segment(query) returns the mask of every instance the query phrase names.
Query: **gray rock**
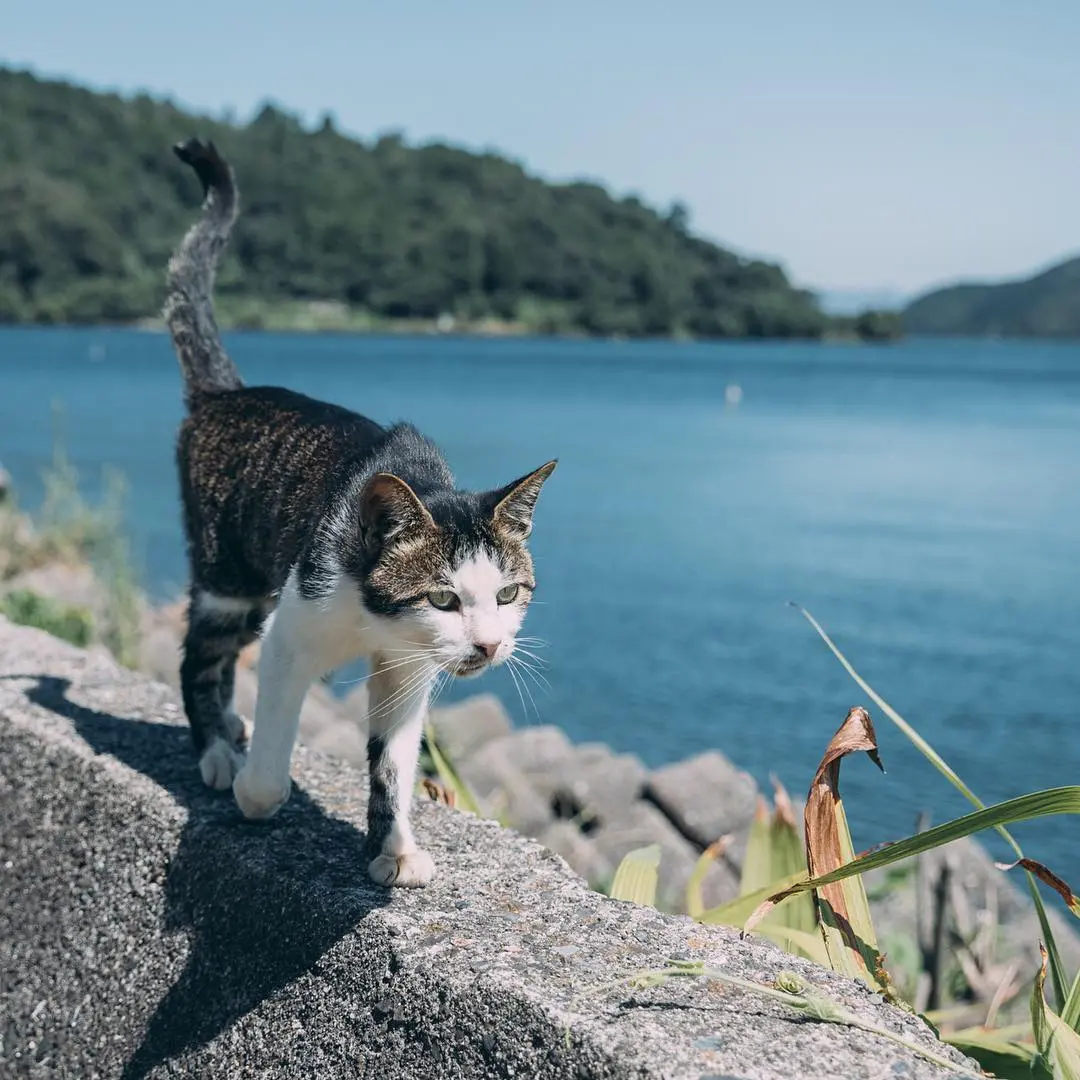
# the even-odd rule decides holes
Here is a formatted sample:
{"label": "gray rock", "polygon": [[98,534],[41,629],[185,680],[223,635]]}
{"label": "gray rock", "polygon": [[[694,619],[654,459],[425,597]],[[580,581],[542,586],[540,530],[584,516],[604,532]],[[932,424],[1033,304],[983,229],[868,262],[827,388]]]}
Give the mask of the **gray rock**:
{"label": "gray rock", "polygon": [[513,729],[510,719],[498,698],[489,692],[471,696],[462,702],[432,709],[431,722],[441,747],[453,762],[457,763],[476,752],[481,746],[497,738],[510,735]]}
{"label": "gray rock", "polygon": [[649,779],[647,792],[660,809],[684,835],[703,848],[725,834],[736,834],[747,829],[753,817],[757,787],[752,778],[737,768],[718,751],[709,751],[653,771]]}
{"label": "gray rock", "polygon": [[537,839],[547,848],[564,858],[570,867],[592,886],[610,882],[614,874],[616,867],[590,839],[586,838],[578,827],[570,821],[560,820],[553,822],[537,835]]}
{"label": "gray rock", "polygon": [[461,777],[481,799],[490,812],[494,812],[503,822],[531,836],[537,836],[554,818],[553,791],[560,768],[573,757],[574,749],[561,729],[547,725],[519,730],[488,741],[457,764]]}
{"label": "gray rock", "polygon": [[321,753],[346,761],[357,767],[366,767],[367,757],[367,689],[362,687],[344,699],[338,699],[322,684],[316,683],[309,691],[302,710],[299,737],[302,742]]}
{"label": "gray rock", "polygon": [[550,787],[553,804],[562,818],[578,818],[586,829],[590,831],[606,822],[622,817],[640,797],[648,773],[640,759],[631,754],[617,754],[603,744],[583,744],[575,749],[572,756],[542,780],[545,787]]}
{"label": "gray rock", "polygon": [[[646,802],[636,802],[621,816],[601,826],[589,839],[605,862],[614,869],[626,854],[635,849],[656,843],[661,847],[661,859],[659,871],[659,901],[666,907],[681,911],[685,910],[685,888],[699,856],[698,850],[683,837],[657,808]],[[715,862],[702,885],[706,906],[710,907],[735,897],[738,893],[738,881],[732,870],[724,862]]]}
{"label": "gray rock", "polygon": [[506,736],[492,740],[480,749],[477,756],[490,761],[500,759],[509,762],[526,777],[541,796],[550,799],[561,778],[561,771],[575,754],[575,749],[561,729],[552,725],[542,725],[516,730]]}
{"label": "gray rock", "polygon": [[486,816],[493,817],[529,836],[536,836],[550,824],[554,817],[551,803],[536,792],[523,772],[503,752],[488,753],[490,743],[472,757],[468,757],[457,763],[457,770],[462,779],[479,801]]}
{"label": "gray rock", "polygon": [[785,969],[862,1018],[959,1063],[963,1057],[935,1042],[926,1024],[883,1003],[866,988],[731,931],[616,902],[588,891],[557,856],[492,824],[429,802],[415,807],[416,833],[438,865],[438,879],[425,891],[383,891],[366,880],[363,846],[364,774],[298,747],[292,799],[271,823],[243,822],[230,797],[201,786],[174,693],[96,656],[0,620],[0,1004],[4,1024],[0,1074],[66,1080],[125,1076],[147,1078],[259,1077],[263,1080],[344,1076],[376,1080],[697,1080],[705,1074],[771,1080],[808,1074],[825,1079],[903,1075],[922,1080],[948,1075],[910,1050],[863,1031],[797,1020],[783,1005],[743,989],[688,978],[645,989],[608,985],[615,977],[680,956],[693,957],[728,975],[767,986]]}

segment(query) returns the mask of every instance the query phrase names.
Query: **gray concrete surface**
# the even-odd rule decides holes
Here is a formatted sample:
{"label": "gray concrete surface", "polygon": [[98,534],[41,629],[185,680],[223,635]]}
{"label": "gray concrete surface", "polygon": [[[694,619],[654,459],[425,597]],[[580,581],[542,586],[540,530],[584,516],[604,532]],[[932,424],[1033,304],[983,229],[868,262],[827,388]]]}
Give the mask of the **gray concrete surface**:
{"label": "gray concrete surface", "polygon": [[418,832],[438,863],[438,882],[427,890],[387,892],[367,882],[362,855],[364,784],[357,771],[301,747],[296,756],[294,796],[278,818],[266,825],[245,824],[231,800],[201,787],[174,692],[39,633],[0,621],[0,1075],[42,1078],[403,1078],[617,1078],[711,1080],[723,1078],[921,1078],[947,1074],[878,1036],[803,1020],[768,999],[701,980],[683,980],[647,990],[613,989],[577,1001],[578,996],[630,970],[662,964],[669,957],[698,958],[737,976],[767,983],[788,968],[862,1016],[930,1047],[930,1031],[854,983],[786,956],[770,945],[590,893],[563,861],[533,841],[430,802],[417,807]]}

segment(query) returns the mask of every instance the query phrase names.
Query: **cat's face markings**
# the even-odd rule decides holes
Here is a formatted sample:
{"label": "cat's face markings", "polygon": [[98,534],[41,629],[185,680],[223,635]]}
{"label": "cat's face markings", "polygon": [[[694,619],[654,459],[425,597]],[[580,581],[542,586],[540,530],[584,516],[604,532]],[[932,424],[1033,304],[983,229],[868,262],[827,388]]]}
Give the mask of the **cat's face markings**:
{"label": "cat's face markings", "polygon": [[446,656],[441,667],[461,677],[476,675],[488,667],[501,664],[513,653],[517,634],[521,626],[531,593],[531,564],[528,568],[528,581],[520,582],[503,564],[497,552],[487,548],[482,548],[447,571],[445,591],[455,597],[452,607],[442,607],[443,595],[428,599],[429,610],[420,616],[431,629],[435,647],[441,656]]}
{"label": "cat's face markings", "polygon": [[384,548],[369,577],[366,592],[369,603],[377,613],[390,617],[399,646],[392,650],[403,663],[420,663],[426,658],[439,669],[466,678],[510,658],[535,585],[532,562],[525,545],[540,488],[556,465],[551,462],[500,490],[428,508],[397,478],[373,478],[376,494],[367,505],[372,509],[361,517],[386,537]]}
{"label": "cat's face markings", "polygon": [[436,668],[463,677],[475,675],[510,658],[535,585],[531,560],[521,543],[485,544],[452,550],[445,535],[436,529],[428,538],[404,541],[389,551],[371,576],[372,585],[388,584],[391,572],[404,595],[390,619],[400,644],[395,650],[400,658],[426,656]]}

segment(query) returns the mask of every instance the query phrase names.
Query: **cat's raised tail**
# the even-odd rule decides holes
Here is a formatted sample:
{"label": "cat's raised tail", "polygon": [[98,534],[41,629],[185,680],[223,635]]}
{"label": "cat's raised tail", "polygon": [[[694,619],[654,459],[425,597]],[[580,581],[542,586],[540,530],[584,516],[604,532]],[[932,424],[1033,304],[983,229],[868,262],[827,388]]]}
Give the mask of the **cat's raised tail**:
{"label": "cat's raised tail", "polygon": [[174,146],[173,151],[179,159],[192,167],[203,185],[205,197],[200,218],[188,231],[168,264],[167,279],[168,290],[163,313],[177,353],[185,383],[185,396],[189,404],[199,395],[241,388],[243,384],[237,368],[224,350],[214,315],[212,296],[216,269],[238,213],[238,192],[232,169],[212,143],[191,138]]}

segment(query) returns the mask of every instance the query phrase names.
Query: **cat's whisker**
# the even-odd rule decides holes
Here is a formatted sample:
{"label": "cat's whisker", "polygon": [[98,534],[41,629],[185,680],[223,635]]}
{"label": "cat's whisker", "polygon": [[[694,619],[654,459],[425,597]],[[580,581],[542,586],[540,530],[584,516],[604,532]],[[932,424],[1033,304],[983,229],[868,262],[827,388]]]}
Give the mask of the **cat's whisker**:
{"label": "cat's whisker", "polygon": [[448,686],[452,678],[449,672],[443,671],[439,676],[428,707],[433,709],[440,696]]}
{"label": "cat's whisker", "polygon": [[514,669],[513,665],[507,664],[507,670],[513,681],[519,697],[526,720],[528,717],[528,710],[519,680],[519,678]]}
{"label": "cat's whisker", "polygon": [[521,669],[532,681],[540,690],[550,693],[552,688],[547,679],[540,675],[524,664],[520,664]]}
{"label": "cat's whisker", "polygon": [[521,683],[532,707],[534,714],[539,721],[540,718],[540,712],[532,692],[525,678],[523,673],[518,675],[521,679]]}
{"label": "cat's whisker", "polygon": [[540,675],[518,657],[511,657],[512,661],[515,666],[519,667],[523,674],[527,674],[532,681],[536,684],[538,688],[547,692],[551,691],[550,683],[541,675]]}
{"label": "cat's whisker", "polygon": [[366,674],[355,679],[338,681],[335,685],[348,686],[360,684],[366,682],[381,671],[388,671],[414,663],[419,662],[426,658],[426,654],[416,654],[416,655],[398,660],[390,664],[384,664]]}
{"label": "cat's whisker", "polygon": [[548,661],[544,658],[538,656],[528,648],[516,647],[512,655],[525,655],[528,659],[539,667],[548,667]]}
{"label": "cat's whisker", "polygon": [[406,702],[420,691],[431,677],[434,671],[426,666],[419,671],[410,673],[405,682],[394,690],[387,698],[381,700],[374,711],[369,712],[369,716],[379,717],[401,704]]}
{"label": "cat's whisker", "polygon": [[426,691],[426,685],[430,677],[430,672],[424,671],[413,676],[409,681],[398,688],[386,698],[380,701],[375,710],[369,714],[370,716],[381,717],[399,707],[404,707],[416,697],[417,701]]}
{"label": "cat's whisker", "polygon": [[516,649],[511,652],[510,656],[518,662],[540,674],[543,670],[549,666],[545,659],[537,657],[526,649]]}

